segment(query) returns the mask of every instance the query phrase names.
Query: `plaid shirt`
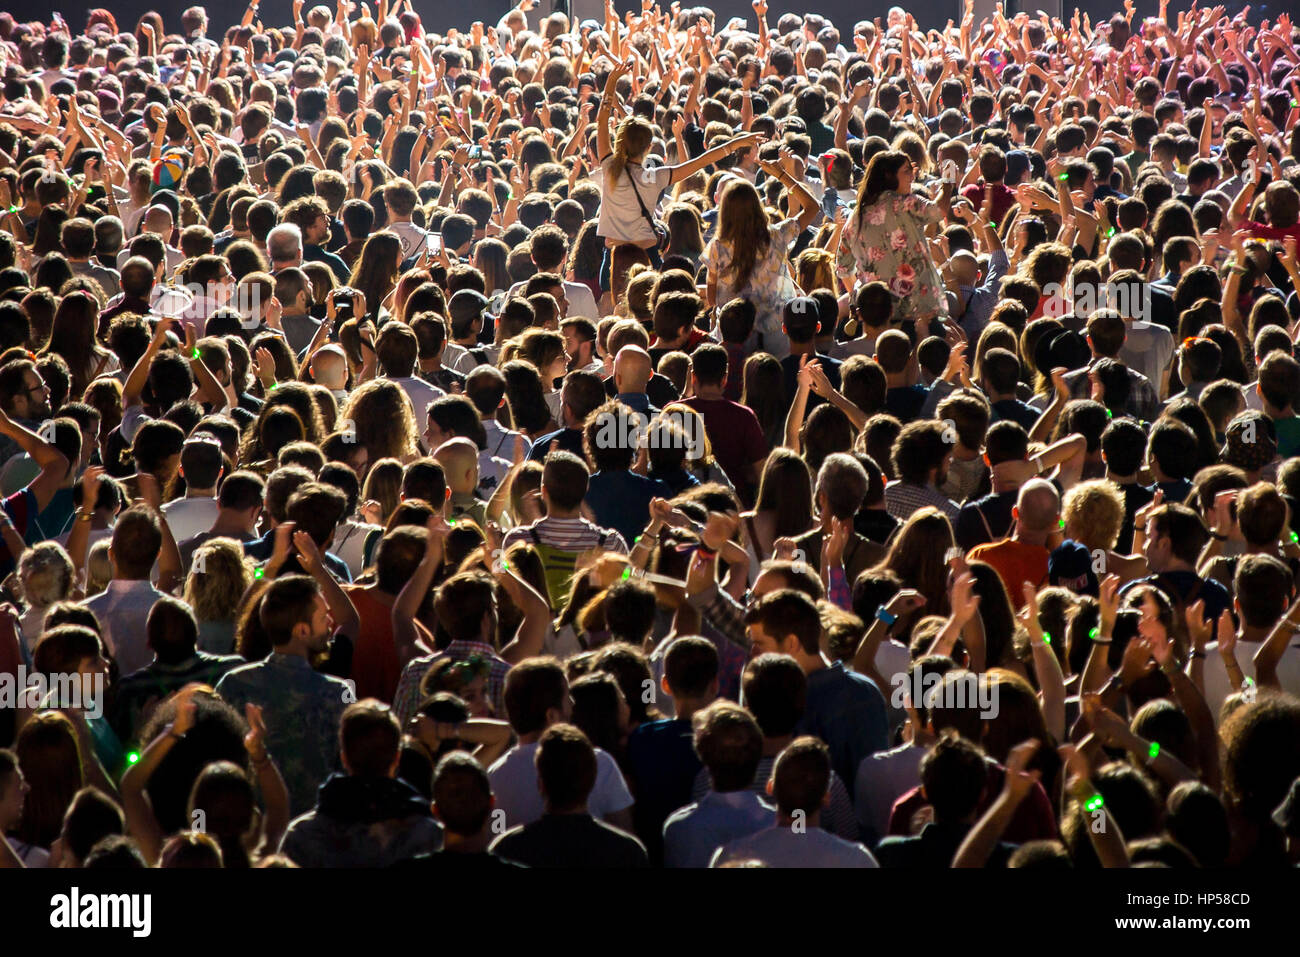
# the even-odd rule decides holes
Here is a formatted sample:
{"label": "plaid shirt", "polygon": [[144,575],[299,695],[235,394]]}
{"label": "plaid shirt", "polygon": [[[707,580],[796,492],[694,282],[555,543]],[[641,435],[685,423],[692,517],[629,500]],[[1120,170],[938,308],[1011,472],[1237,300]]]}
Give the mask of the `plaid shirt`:
{"label": "plaid shirt", "polygon": [[744,620],[745,607],[727,592],[714,584],[707,590],[689,598],[690,604],[697,609],[712,627],[734,644],[748,651],[750,643]]}
{"label": "plaid shirt", "polygon": [[932,506],[937,508],[947,516],[951,522],[955,522],[959,511],[958,506],[935,488],[929,485],[923,486],[896,480],[887,483],[885,494],[886,509],[890,515],[902,521],[923,507]]}
{"label": "plaid shirt", "polygon": [[497,715],[504,715],[503,695],[505,679],[511,666],[497,655],[491,646],[481,642],[469,641],[453,641],[443,651],[414,659],[407,664],[403,670],[394,699],[392,710],[403,727],[415,716],[421,700],[420,689],[421,681],[436,661],[445,658],[462,661],[477,653],[489,661],[489,671],[487,679],[487,691]]}

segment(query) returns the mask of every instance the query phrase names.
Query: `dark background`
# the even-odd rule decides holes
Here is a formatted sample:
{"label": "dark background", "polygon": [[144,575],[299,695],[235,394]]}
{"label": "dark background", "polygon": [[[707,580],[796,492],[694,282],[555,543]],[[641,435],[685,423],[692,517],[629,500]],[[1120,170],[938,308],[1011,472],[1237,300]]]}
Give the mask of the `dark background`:
{"label": "dark background", "polygon": [[[122,31],[133,30],[140,15],[150,10],[159,10],[169,33],[180,31],[180,14],[189,4],[182,1],[163,6],[149,0],[54,0],[53,6],[12,10],[16,19],[50,16],[57,9],[75,32],[84,28],[88,11],[100,6],[113,12]],[[847,38],[855,21],[865,18],[884,17],[892,4],[881,0],[865,3],[860,0],[819,0],[814,5],[805,0],[769,0],[768,24],[774,28],[781,14],[816,12],[830,19]],[[513,5],[512,0],[479,0],[473,3],[453,3],[413,0],[427,30],[453,26],[465,32],[474,18],[492,25]],[[1032,15],[1039,9],[1060,17],[1063,4],[1067,15],[1076,7],[1089,14],[1094,24],[1122,10],[1122,0],[1006,0],[1008,17],[1023,8]],[[912,12],[922,29],[941,28],[949,18],[960,22],[963,0],[908,2],[900,0],[900,5]],[[241,0],[225,2],[205,2],[211,22],[210,35],[216,36],[244,14]],[[733,16],[745,17],[752,29],[757,27],[749,0],[699,0],[716,12],[719,27]],[[291,0],[263,0],[259,7],[260,18],[267,27],[291,23]],[[1296,0],[1270,0],[1252,5],[1251,20],[1275,19],[1278,11],[1296,12]],[[573,16],[603,19],[603,0],[569,0]],[[1158,13],[1158,0],[1136,0],[1136,19]],[[975,0],[976,20],[992,15],[995,0]],[[1170,19],[1189,5],[1190,0],[1170,0]],[[540,0],[531,18],[550,12],[554,0]],[[1241,0],[1219,0],[1226,4],[1229,17],[1242,8]],[[634,6],[639,9],[639,1],[615,0],[620,14]],[[682,8],[690,8],[692,0],[682,0]],[[333,10],[336,0],[323,0]],[[307,0],[308,9],[316,1]]]}

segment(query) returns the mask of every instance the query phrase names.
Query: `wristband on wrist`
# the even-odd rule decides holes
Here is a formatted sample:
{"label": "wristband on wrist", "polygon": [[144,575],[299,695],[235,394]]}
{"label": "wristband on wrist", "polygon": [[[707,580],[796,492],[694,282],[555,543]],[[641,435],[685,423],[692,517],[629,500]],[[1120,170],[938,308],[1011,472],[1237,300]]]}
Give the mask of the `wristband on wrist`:
{"label": "wristband on wrist", "polygon": [[890,612],[882,606],[876,612],[875,618],[888,626],[894,625],[898,621],[898,616]]}
{"label": "wristband on wrist", "polygon": [[710,549],[703,544],[701,544],[696,550],[698,555],[706,560],[714,560],[717,556],[717,551]]}

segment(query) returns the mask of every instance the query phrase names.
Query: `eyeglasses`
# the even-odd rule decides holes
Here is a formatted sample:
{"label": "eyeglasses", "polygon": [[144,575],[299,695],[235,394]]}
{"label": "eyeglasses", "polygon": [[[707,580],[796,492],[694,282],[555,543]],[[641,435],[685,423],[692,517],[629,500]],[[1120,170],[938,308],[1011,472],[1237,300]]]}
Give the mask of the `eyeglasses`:
{"label": "eyeglasses", "polygon": [[48,392],[48,388],[47,383],[41,382],[34,386],[30,386],[24,389],[20,390],[18,394],[23,395],[29,395],[35,393],[39,393]]}

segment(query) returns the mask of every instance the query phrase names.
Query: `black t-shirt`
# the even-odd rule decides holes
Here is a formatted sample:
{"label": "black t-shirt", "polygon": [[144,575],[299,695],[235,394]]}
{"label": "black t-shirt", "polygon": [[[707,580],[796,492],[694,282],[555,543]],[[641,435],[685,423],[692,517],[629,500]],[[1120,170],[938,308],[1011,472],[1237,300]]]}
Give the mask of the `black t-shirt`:
{"label": "black t-shirt", "polygon": [[585,813],[581,814],[547,814],[535,822],[513,829],[500,837],[492,846],[491,853],[526,866],[544,868],[637,868],[649,866],[646,850],[639,840]]}
{"label": "black t-shirt", "polygon": [[511,860],[506,860],[489,852],[454,852],[443,850],[397,862],[393,867],[404,870],[422,870],[453,873],[476,872],[491,873],[521,869],[523,865]]}
{"label": "black t-shirt", "polygon": [[856,532],[868,539],[882,545],[887,545],[895,532],[902,524],[884,509],[864,508],[858,511],[854,518],[854,527]]}

